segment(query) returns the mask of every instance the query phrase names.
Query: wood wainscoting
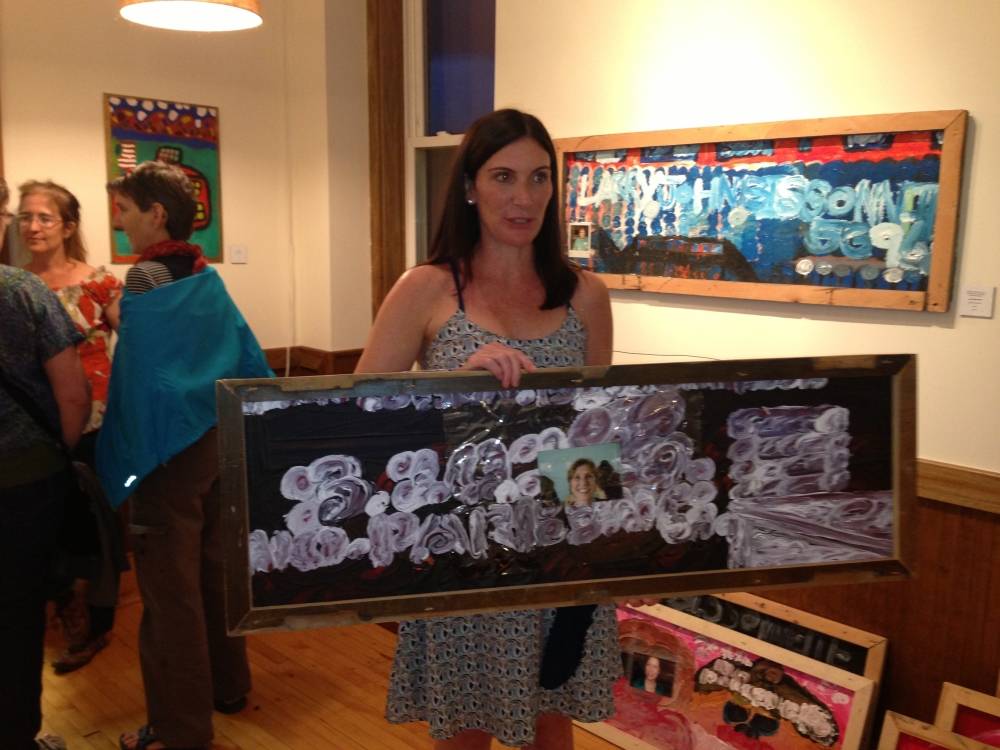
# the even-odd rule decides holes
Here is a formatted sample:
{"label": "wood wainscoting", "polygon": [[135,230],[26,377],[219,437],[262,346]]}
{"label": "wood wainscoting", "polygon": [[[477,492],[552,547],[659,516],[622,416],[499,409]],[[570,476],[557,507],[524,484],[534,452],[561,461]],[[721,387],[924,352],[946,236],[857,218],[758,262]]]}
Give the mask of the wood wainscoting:
{"label": "wood wainscoting", "polygon": [[353,349],[329,351],[303,346],[294,346],[289,349],[283,348],[272,348],[264,350],[269,365],[278,376],[286,376],[286,365],[290,365],[287,376],[329,375],[334,374],[345,374],[353,372],[364,349]]}

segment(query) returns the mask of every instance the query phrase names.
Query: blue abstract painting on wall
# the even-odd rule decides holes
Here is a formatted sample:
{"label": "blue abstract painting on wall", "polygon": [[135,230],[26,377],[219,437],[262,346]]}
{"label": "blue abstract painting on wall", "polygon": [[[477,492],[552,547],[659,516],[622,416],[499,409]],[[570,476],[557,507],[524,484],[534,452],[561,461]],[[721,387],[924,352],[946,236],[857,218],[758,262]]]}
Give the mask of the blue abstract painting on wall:
{"label": "blue abstract painting on wall", "polygon": [[938,197],[942,137],[937,130],[646,147],[566,153],[564,177],[565,222],[590,224],[592,257],[588,265],[598,272],[697,279],[913,291],[926,291],[931,262]]}

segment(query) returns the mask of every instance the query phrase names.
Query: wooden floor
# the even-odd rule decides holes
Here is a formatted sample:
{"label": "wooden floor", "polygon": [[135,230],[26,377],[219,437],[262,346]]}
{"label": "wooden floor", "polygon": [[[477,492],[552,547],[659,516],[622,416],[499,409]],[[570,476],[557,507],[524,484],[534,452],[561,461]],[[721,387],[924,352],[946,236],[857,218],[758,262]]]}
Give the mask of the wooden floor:
{"label": "wooden floor", "polygon": [[[330,748],[337,750],[405,750],[431,747],[426,724],[390,725],[382,716],[395,635],[376,624],[345,628],[261,634],[248,638],[254,688],[248,709],[235,716],[214,715],[216,750],[308,750]],[[62,735],[71,750],[118,748],[117,737],[145,723],[145,707],[137,653],[137,632],[141,606],[131,574],[123,578],[123,592],[111,644],[86,667],[68,675],[56,676],[49,665],[63,647],[62,634],[51,627],[47,639],[43,694],[44,731]],[[577,750],[613,750],[614,746],[578,728],[575,732]],[[506,747],[494,742],[494,748]]]}

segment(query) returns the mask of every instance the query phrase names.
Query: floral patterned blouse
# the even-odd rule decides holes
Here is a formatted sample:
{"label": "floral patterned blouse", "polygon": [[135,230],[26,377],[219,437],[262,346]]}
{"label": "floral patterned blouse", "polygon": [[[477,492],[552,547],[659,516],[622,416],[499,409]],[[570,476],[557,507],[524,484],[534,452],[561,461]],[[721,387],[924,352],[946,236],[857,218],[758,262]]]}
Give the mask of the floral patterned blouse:
{"label": "floral patterned blouse", "polygon": [[113,332],[104,311],[121,295],[122,282],[101,266],[79,284],[53,289],[75,325],[85,335],[85,340],[77,346],[84,369],[91,386],[92,409],[90,417],[84,432],[96,431],[101,425],[104,415],[111,369],[111,337]]}

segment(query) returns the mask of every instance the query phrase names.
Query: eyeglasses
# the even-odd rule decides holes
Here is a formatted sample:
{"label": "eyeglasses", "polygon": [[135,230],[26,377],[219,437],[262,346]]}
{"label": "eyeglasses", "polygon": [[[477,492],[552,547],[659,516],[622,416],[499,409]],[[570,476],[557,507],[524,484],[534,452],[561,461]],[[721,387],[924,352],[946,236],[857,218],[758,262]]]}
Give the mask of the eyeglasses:
{"label": "eyeglasses", "polygon": [[36,220],[41,227],[48,229],[53,227],[62,222],[60,217],[42,213],[38,214],[26,213],[20,213],[16,215],[18,223],[23,226],[29,226]]}

